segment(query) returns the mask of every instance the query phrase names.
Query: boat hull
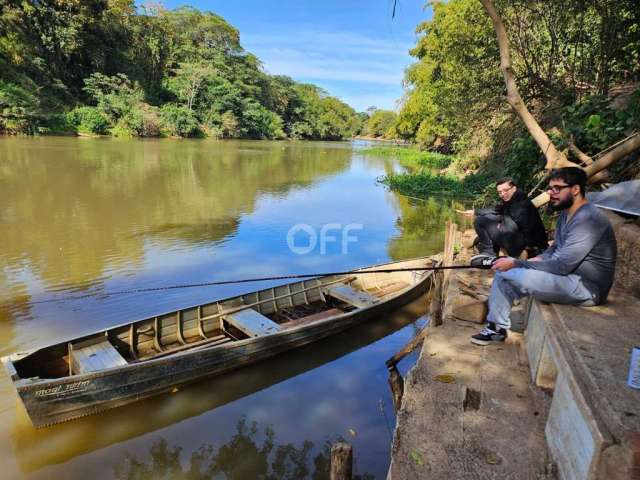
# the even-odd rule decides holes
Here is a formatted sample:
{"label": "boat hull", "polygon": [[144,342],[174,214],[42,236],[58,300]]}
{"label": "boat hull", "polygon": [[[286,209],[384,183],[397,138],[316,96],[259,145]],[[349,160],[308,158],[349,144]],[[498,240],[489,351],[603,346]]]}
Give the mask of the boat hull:
{"label": "boat hull", "polygon": [[206,377],[211,377],[261,361],[283,352],[294,349],[325,338],[396,309],[425,293],[430,284],[429,275],[425,275],[423,279],[399,295],[384,302],[306,325],[264,336],[242,340],[233,343],[192,351],[187,350],[162,358],[135,363],[95,373],[78,375],[52,380],[19,380],[14,384],[34,426],[38,428],[93,414],[108,409],[124,405],[147,397],[172,391],[176,388]]}

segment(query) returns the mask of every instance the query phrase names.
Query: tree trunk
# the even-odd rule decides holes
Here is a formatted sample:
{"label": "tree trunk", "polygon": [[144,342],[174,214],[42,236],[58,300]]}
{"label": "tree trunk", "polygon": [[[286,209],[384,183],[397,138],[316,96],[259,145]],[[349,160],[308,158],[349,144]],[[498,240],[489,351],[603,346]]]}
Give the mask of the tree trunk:
{"label": "tree trunk", "polygon": [[549,169],[577,165],[569,161],[563,153],[557,150],[548,136],[527,108],[519,93],[514,77],[510,59],[509,42],[504,25],[491,0],[480,0],[491,19],[496,33],[500,54],[501,69],[504,77],[507,91],[507,101],[522,120],[531,135],[545,155],[546,161],[545,169]]}

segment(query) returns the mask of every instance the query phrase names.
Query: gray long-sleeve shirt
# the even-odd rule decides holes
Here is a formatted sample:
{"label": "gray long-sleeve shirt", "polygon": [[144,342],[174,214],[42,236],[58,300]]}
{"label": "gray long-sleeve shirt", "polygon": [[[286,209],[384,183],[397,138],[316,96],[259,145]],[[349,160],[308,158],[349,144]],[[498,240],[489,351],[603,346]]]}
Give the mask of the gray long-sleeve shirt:
{"label": "gray long-sleeve shirt", "polygon": [[559,275],[577,274],[581,277],[584,284],[596,297],[594,301],[598,304],[603,303],[606,299],[614,279],[617,250],[615,235],[612,226],[604,214],[593,204],[587,203],[578,209],[571,218],[567,220],[567,212],[562,212],[557,221],[554,244],[541,255],[542,260],[536,261],[515,260],[516,267],[527,268],[543,271]]}

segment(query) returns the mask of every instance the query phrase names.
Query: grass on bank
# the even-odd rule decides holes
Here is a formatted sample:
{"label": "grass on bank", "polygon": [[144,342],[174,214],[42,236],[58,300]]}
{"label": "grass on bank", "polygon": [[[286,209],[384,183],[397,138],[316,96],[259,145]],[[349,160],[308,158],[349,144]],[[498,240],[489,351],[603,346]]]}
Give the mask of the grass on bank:
{"label": "grass on bank", "polygon": [[422,171],[418,173],[410,173],[386,175],[377,179],[391,189],[407,196],[419,198],[425,198],[431,196],[449,196],[473,198],[479,201],[485,198],[487,191],[487,187],[492,185],[491,180],[487,177],[483,175],[473,174],[460,178],[449,175],[437,174]]}
{"label": "grass on bank", "polygon": [[367,155],[397,158],[402,165],[410,169],[409,173],[391,174],[380,177],[379,181],[391,189],[407,196],[419,198],[425,198],[431,196],[448,196],[472,198],[476,201],[483,201],[487,194],[487,186],[491,184],[491,180],[487,176],[475,174],[467,175],[461,178],[450,174],[437,172],[450,166],[455,161],[455,156],[419,150],[412,147],[377,146],[363,149],[363,154]]}
{"label": "grass on bank", "polygon": [[454,156],[425,151],[421,151],[415,148],[409,147],[376,146],[363,149],[362,153],[366,155],[386,157],[394,157],[398,159],[402,165],[407,167],[425,169],[443,169],[448,167],[453,162]]}

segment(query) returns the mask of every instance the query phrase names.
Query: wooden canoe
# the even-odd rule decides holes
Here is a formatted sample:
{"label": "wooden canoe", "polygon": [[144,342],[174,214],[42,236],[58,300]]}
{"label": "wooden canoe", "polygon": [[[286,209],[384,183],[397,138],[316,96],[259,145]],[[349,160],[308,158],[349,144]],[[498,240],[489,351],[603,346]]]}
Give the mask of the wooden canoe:
{"label": "wooden canoe", "polygon": [[17,353],[1,359],[35,427],[42,427],[88,415],[171,390],[178,386],[232,370],[329,336],[404,305],[430,288],[432,270],[413,270],[388,273],[358,273],[375,269],[417,269],[435,265],[435,260],[425,257],[358,269],[351,274],[315,278],[286,284],[175,311],[127,323],[63,342],[30,351]]}

